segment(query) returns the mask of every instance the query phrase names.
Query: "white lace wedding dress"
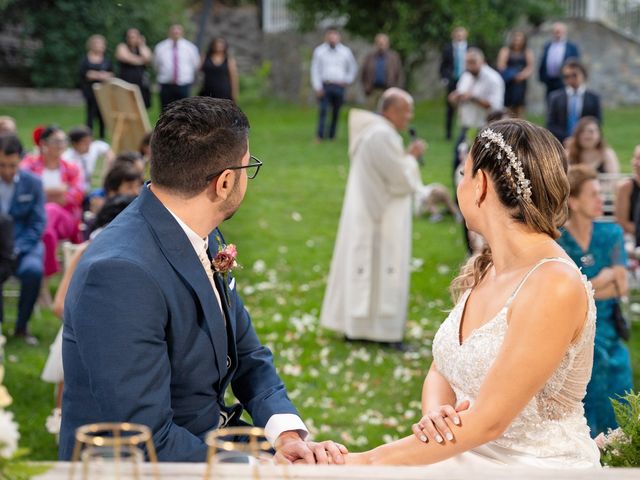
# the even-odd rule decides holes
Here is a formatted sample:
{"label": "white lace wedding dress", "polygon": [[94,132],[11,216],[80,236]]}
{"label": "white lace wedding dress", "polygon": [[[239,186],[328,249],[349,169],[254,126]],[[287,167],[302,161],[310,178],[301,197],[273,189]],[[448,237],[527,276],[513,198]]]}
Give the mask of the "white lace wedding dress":
{"label": "white lace wedding dress", "polygon": [[[535,395],[500,438],[477,448],[437,464],[450,466],[516,465],[555,468],[580,468],[599,467],[599,452],[595,443],[590,437],[582,402],[591,373],[592,368],[596,313],[592,288],[586,277],[581,276],[589,299],[589,309],[585,325],[580,335],[569,348],[558,368],[540,391]],[[494,318],[471,333],[461,346],[459,339],[460,323],[466,302],[471,290],[465,292],[438,331],[433,342],[433,357],[437,369],[448,381],[455,392],[458,402],[469,400],[473,404],[486,376],[501,348],[507,329],[507,311],[512,301],[533,271],[548,261],[560,261],[577,268],[573,263],[561,258],[549,258],[539,262],[528,273],[500,311]]]}

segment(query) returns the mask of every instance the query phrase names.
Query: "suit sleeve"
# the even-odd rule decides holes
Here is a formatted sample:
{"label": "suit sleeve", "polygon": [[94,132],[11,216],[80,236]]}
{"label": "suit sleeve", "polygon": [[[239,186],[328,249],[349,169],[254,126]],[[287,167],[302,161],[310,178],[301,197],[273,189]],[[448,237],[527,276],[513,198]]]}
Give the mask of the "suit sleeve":
{"label": "suit sleeve", "polygon": [[256,426],[264,427],[272,416],[278,414],[299,414],[289,399],[284,385],[275,368],[271,351],[260,343],[251,321],[250,317],[237,293],[237,289],[233,289],[231,302],[235,305],[236,319],[236,338],[238,361],[238,366],[231,383],[233,392],[249,413]]}
{"label": "suit sleeve", "polygon": [[160,461],[205,461],[207,448],[205,443],[187,430],[174,423],[171,402],[170,383],[172,377],[165,330],[169,313],[161,290],[150,273],[135,263],[121,258],[95,262],[90,266],[74,305],[67,305],[66,318],[71,324],[82,364],[88,375],[92,395],[99,405],[101,417],[108,421],[127,421],[147,425],[153,430],[153,440]]}
{"label": "suit sleeve", "polygon": [[310,77],[311,75],[311,84],[314,91],[318,91],[322,90],[321,64],[319,46],[314,51],[312,57]]}
{"label": "suit sleeve", "polygon": [[594,115],[598,120],[598,121],[601,127],[603,123],[603,121],[600,97],[596,94],[593,95],[594,107]]}
{"label": "suit sleeve", "polygon": [[19,238],[16,238],[15,245],[16,253],[19,255],[31,251],[39,243],[45,228],[46,220],[46,216],[44,206],[44,193],[40,179],[36,178],[34,179],[33,196],[34,194],[33,208],[26,223],[28,225],[22,232]]}
{"label": "suit sleeve", "polygon": [[544,83],[547,79],[546,68],[547,55],[548,51],[548,46],[545,45],[544,49],[543,50],[543,54],[541,57],[538,70],[539,80]]}
{"label": "suit sleeve", "polygon": [[559,98],[557,95],[552,95],[549,101],[546,124],[546,128],[552,133],[560,140],[564,140],[565,131],[565,127],[562,123],[560,119],[561,115],[560,113]]}

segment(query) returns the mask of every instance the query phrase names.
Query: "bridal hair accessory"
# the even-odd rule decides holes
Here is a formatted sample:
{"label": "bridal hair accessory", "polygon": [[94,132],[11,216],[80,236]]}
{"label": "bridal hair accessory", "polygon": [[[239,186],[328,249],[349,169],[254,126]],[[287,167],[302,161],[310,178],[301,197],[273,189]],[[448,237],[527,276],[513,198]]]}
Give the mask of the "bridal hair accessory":
{"label": "bridal hair accessory", "polygon": [[[506,174],[515,185],[517,195],[522,198],[528,203],[531,199],[531,186],[530,182],[526,177],[524,173],[521,161],[517,158],[510,145],[506,144],[501,133],[496,132],[487,127],[481,134],[481,138],[487,139],[487,143],[484,144],[484,148],[490,148],[491,143],[495,143],[506,156],[509,161],[509,164],[506,169]],[[500,161],[502,158],[502,154],[500,151],[496,156]],[[511,170],[517,175],[515,181]]]}

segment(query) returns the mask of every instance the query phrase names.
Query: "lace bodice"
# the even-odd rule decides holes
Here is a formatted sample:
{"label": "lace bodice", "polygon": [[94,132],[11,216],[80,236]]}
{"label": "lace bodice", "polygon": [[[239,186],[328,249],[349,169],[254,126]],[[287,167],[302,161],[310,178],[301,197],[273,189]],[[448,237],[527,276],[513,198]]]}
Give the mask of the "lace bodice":
{"label": "lace bodice", "polygon": [[[592,286],[583,274],[582,278],[588,297],[588,312],[583,329],[578,337],[568,349],[561,363],[540,391],[533,397],[500,438],[493,442],[499,446],[537,457],[552,457],[580,461],[597,456],[597,447],[590,441],[589,430],[586,423],[582,401],[591,375],[596,313]],[[498,314],[491,320],[475,330],[460,345],[459,336],[461,318],[471,290],[466,291],[438,331],[433,342],[433,357],[437,369],[449,382],[455,392],[458,402],[468,399],[473,404],[488,372],[491,368],[501,348],[508,327],[507,316],[510,304],[531,274],[541,265],[550,261],[560,261],[577,268],[573,263],[561,258],[541,260],[524,278]]]}

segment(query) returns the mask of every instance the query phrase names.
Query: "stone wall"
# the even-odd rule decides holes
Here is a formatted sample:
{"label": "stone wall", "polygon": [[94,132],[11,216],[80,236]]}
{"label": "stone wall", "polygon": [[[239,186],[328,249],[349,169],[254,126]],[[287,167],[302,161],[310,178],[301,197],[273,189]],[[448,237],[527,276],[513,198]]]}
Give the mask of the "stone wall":
{"label": "stone wall", "polygon": [[[221,36],[227,39],[232,54],[237,59],[240,75],[251,75],[267,62],[271,63],[268,89],[278,98],[305,103],[312,103],[316,100],[310,86],[309,71],[312,51],[322,40],[322,32],[301,33],[294,31],[272,34],[264,34],[260,27],[259,10],[254,6],[228,7],[215,2],[214,7],[206,22],[201,49],[204,53],[212,37]],[[580,46],[582,58],[590,73],[589,84],[592,89],[601,94],[605,105],[640,104],[640,43],[601,24],[579,20],[567,20],[570,39]],[[413,73],[413,85],[412,92],[417,99],[435,98],[444,96],[438,73],[440,54],[439,48],[425,47],[423,65]],[[547,23],[529,32],[529,44],[536,56],[536,70],[529,81],[528,96],[528,108],[530,112],[539,114],[544,112],[544,90],[537,78],[537,69],[543,45],[550,38],[551,23]],[[19,92],[14,90],[1,89],[0,94],[0,104],[21,102],[26,103],[54,103],[62,100],[66,103],[79,102],[79,93],[71,94],[68,98],[58,90],[48,91],[44,90]],[[350,47],[360,64],[370,48],[372,41],[353,37],[344,32],[342,41]],[[365,97],[357,81],[346,93],[350,101],[361,102]],[[196,6],[191,16],[193,23],[188,31],[195,31],[199,23],[200,7]],[[13,45],[5,38],[4,45]]]}

